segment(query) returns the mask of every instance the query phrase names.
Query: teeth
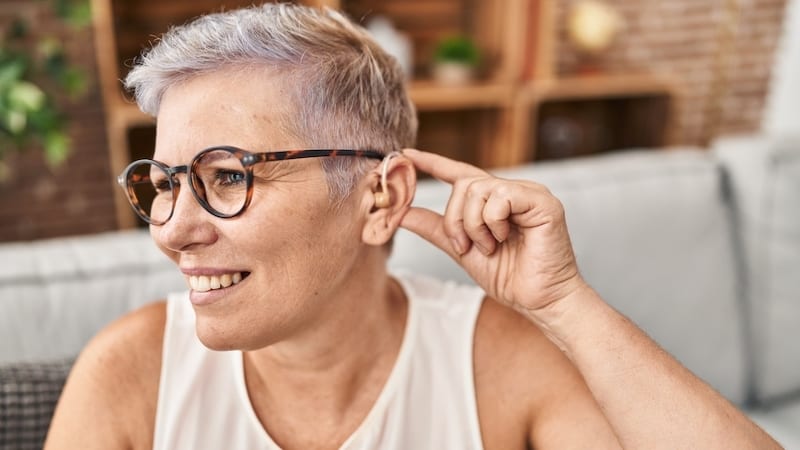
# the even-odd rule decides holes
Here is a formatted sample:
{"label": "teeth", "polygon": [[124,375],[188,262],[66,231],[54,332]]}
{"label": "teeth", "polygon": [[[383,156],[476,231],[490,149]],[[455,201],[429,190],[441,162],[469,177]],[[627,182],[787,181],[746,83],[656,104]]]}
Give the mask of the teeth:
{"label": "teeth", "polygon": [[209,279],[208,277],[204,276],[199,276],[198,279],[198,288],[197,290],[205,292],[206,291],[210,290]]}
{"label": "teeth", "polygon": [[242,275],[240,271],[232,274],[226,274],[219,276],[189,276],[189,284],[192,290],[199,292],[205,292],[222,288],[225,288],[237,284],[242,280]]}

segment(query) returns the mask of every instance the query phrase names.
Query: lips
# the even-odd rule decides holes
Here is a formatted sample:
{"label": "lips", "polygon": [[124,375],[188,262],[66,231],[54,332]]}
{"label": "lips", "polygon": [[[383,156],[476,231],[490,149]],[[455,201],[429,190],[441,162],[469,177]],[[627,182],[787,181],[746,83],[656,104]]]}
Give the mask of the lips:
{"label": "lips", "polygon": [[188,277],[190,288],[197,292],[206,292],[229,287],[237,284],[245,278],[247,274],[240,272],[234,272],[218,275],[192,275]]}

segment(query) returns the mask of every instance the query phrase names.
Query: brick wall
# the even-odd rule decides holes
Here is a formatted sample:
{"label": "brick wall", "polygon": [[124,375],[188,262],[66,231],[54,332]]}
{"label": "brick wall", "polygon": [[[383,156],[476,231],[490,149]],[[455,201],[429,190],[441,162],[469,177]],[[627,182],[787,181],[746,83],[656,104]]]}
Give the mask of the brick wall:
{"label": "brick wall", "polygon": [[[600,63],[603,69],[611,72],[646,71],[672,75],[680,85],[682,94],[676,105],[675,139],[682,144],[704,144],[712,135],[755,131],[759,129],[769,83],[774,53],[779,38],[786,0],[663,0],[604,0],[621,14],[625,23],[623,31]],[[577,55],[567,42],[565,29],[562,25],[559,29],[557,56],[558,73],[565,74],[573,72],[579,64]],[[563,25],[566,12],[578,0],[556,0],[558,23]],[[721,25],[731,26],[726,51],[725,30]],[[731,15],[726,5],[737,3],[739,8]]]}
{"label": "brick wall", "polygon": [[75,103],[63,98],[57,100],[70,117],[69,130],[73,144],[72,151],[64,165],[52,170],[45,164],[40,150],[31,148],[20,154],[14,153],[3,162],[8,168],[8,179],[0,183],[0,241],[26,240],[96,232],[115,229],[115,220],[112,193],[112,180],[108,165],[102,103],[96,83],[94,57],[90,30],[75,32],[67,28],[50,13],[46,1],[16,0],[0,0],[0,28],[5,28],[15,16],[22,15],[34,24],[35,33],[56,37],[62,42],[72,61],[80,64],[92,77],[87,95]]}

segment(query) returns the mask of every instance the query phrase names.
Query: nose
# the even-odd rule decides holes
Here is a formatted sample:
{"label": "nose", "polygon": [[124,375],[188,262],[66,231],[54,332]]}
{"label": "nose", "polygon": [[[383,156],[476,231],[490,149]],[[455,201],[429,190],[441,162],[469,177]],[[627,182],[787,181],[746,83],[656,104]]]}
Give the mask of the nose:
{"label": "nose", "polygon": [[211,222],[215,218],[205,210],[194,197],[188,185],[184,174],[176,185],[175,202],[172,216],[166,223],[160,226],[150,226],[151,234],[158,245],[165,251],[176,252],[188,251],[212,244],[218,239],[217,230]]}

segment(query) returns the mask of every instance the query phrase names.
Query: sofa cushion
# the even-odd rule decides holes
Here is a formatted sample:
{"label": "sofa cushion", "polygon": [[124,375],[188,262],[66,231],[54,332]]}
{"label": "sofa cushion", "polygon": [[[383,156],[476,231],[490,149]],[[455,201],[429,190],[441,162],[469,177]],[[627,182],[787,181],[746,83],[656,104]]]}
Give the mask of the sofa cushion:
{"label": "sofa cushion", "polygon": [[72,359],[33,364],[28,363],[9,365],[0,365],[0,449],[38,450],[42,448],[46,434],[50,424],[53,412],[72,364]]}
{"label": "sofa cushion", "polygon": [[795,393],[800,394],[800,280],[800,135],[793,137],[741,136],[722,139],[715,143],[715,151],[728,170],[731,188],[737,201],[736,206],[740,235],[745,244],[748,295],[752,332],[752,346],[755,357],[755,391],[760,401],[767,402]]}
{"label": "sofa cushion", "polygon": [[87,236],[4,244],[0,246],[0,362],[51,360],[57,358],[74,357],[97,331],[115,318],[147,302],[163,298],[171,291],[185,289],[185,284],[178,270],[155,246],[147,231],[136,230]]}
{"label": "sofa cushion", "polygon": [[[534,180],[546,185],[564,204],[569,228],[581,272],[591,285],[613,306],[628,316],[684,364],[735,402],[744,402],[746,394],[745,359],[734,249],[728,206],[722,189],[720,166],[708,152],[694,150],[628,152],[592,158],[535,164],[497,172],[500,176]],[[396,238],[391,265],[464,281],[469,279],[446,255],[402,229]],[[415,204],[442,211],[450,192],[450,187],[435,181],[424,181],[418,188]]]}

